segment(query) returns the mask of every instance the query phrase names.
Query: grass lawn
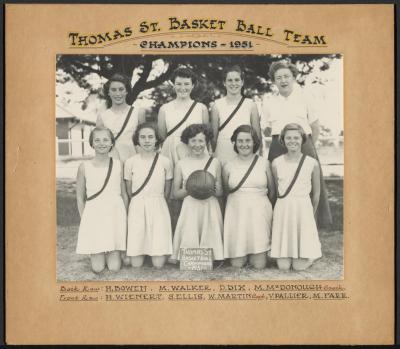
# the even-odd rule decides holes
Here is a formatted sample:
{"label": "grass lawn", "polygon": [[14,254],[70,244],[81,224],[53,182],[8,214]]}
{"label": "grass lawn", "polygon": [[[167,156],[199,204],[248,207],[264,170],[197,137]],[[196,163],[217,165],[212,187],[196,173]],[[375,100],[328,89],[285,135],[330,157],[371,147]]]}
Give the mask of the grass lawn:
{"label": "grass lawn", "polygon": [[237,269],[230,267],[228,261],[211,271],[204,272],[192,271],[180,271],[178,266],[169,264],[160,270],[153,269],[147,259],[143,268],[135,269],[125,266],[118,272],[105,271],[98,275],[92,272],[88,256],[75,254],[75,250],[79,223],[79,215],[77,209],[75,195],[75,181],[68,179],[57,179],[57,280],[62,281],[131,280],[146,280],[150,281],[159,280],[335,280],[343,278],[343,226],[342,222],[343,212],[343,180],[327,180],[327,188],[334,222],[330,229],[320,230],[320,238],[322,245],[322,258],[315,262],[308,270],[299,272],[283,272],[278,270],[274,259],[269,259],[267,268],[263,270],[258,270],[248,267]]}

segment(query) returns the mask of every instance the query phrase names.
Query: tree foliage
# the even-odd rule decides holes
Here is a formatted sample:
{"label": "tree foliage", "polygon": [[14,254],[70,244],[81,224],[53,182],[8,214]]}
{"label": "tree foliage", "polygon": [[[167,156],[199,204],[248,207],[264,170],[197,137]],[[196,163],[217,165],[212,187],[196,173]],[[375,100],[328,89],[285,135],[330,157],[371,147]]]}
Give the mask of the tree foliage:
{"label": "tree foliage", "polygon": [[[62,83],[71,79],[75,81],[81,87],[86,89],[91,93],[101,93],[101,88],[92,86],[87,76],[94,73],[108,80],[116,72],[122,73],[132,78],[135,73],[137,78],[133,86],[133,101],[137,98],[142,91],[151,89],[151,96],[155,103],[154,113],[158,111],[158,107],[173,97],[172,85],[164,83],[170,78],[172,73],[177,67],[182,65],[192,68],[199,78],[199,82],[193,92],[194,97],[207,105],[224,93],[223,78],[223,68],[232,65],[240,65],[244,71],[245,77],[245,85],[244,94],[250,97],[270,91],[271,87],[271,82],[268,76],[268,68],[273,61],[287,59],[296,64],[300,72],[298,79],[301,84],[304,77],[316,68],[314,63],[321,60],[323,64],[318,65],[320,70],[329,69],[329,62],[334,58],[341,57],[335,54],[301,55],[174,55],[57,55],[57,68],[64,72]],[[154,67],[161,59],[164,63],[165,69],[154,75]]]}

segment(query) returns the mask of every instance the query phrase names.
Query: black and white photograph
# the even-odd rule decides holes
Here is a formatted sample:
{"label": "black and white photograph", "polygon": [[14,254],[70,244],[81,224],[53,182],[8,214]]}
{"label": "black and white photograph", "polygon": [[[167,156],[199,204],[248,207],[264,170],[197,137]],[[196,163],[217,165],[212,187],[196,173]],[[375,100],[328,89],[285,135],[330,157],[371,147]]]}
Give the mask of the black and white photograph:
{"label": "black and white photograph", "polygon": [[60,54],[56,56],[55,86],[57,237],[57,281],[269,280],[342,280],[344,275],[343,212],[344,143],[343,122],[343,54],[323,54],[207,55],[140,55]]}

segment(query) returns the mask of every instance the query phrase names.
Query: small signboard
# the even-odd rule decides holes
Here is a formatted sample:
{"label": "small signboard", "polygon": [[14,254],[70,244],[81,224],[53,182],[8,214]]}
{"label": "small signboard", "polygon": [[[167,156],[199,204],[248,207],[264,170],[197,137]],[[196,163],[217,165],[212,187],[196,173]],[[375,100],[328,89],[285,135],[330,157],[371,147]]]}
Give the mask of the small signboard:
{"label": "small signboard", "polygon": [[199,271],[206,270],[213,270],[213,252],[211,248],[180,248],[180,270],[195,270]]}

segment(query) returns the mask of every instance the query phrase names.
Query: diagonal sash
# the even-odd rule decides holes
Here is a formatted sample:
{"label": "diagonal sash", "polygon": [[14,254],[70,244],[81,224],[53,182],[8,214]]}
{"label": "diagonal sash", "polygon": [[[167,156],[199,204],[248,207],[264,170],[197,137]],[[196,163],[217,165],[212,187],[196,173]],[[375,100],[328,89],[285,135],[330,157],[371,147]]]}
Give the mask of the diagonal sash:
{"label": "diagonal sash", "polygon": [[207,171],[209,167],[210,166],[213,159],[212,155],[208,160],[205,166],[204,171]]}
{"label": "diagonal sash", "polygon": [[291,182],[283,195],[278,195],[278,198],[283,198],[287,196],[290,192],[292,188],[296,181],[301,169],[303,164],[306,157],[306,156],[304,153],[299,163],[293,178]]}
{"label": "diagonal sash", "polygon": [[101,194],[107,185],[110,177],[111,175],[112,170],[113,166],[113,160],[110,156],[108,171],[103,185],[101,189],[96,193],[87,198],[86,197],[86,201],[89,201],[95,198]]}
{"label": "diagonal sash", "polygon": [[132,194],[131,198],[135,196],[140,193],[145,186],[146,186],[152,175],[159,156],[159,153],[156,153],[155,157],[152,163],[151,167],[147,176],[142,185],[133,193]]}
{"label": "diagonal sash", "polygon": [[241,180],[234,188],[229,191],[229,194],[231,194],[235,192],[241,187],[248,177],[253,169],[259,157],[260,156],[256,155],[255,156],[247,171]]}
{"label": "diagonal sash", "polygon": [[238,110],[239,110],[245,99],[245,97],[242,97],[242,98],[238,104],[229,116],[225,121],[218,129],[218,131],[221,131],[231,120]]}
{"label": "diagonal sash", "polygon": [[134,107],[132,106],[131,106],[126,117],[124,122],[121,128],[121,129],[115,137],[115,141],[119,138],[125,129],[128,123],[133,111]]}
{"label": "diagonal sash", "polygon": [[166,137],[170,136],[173,133],[187,120],[194,108],[197,103],[197,101],[194,101],[185,115],[180,122],[176,125],[169,131],[167,133]]}

